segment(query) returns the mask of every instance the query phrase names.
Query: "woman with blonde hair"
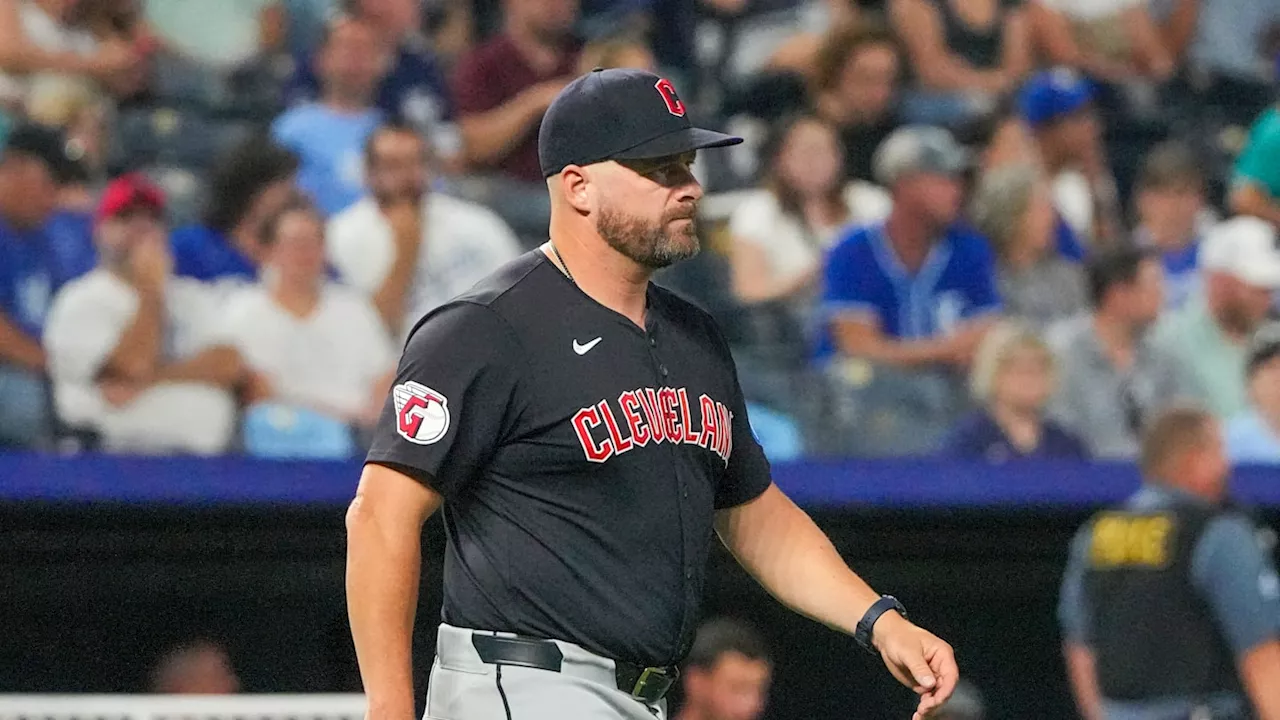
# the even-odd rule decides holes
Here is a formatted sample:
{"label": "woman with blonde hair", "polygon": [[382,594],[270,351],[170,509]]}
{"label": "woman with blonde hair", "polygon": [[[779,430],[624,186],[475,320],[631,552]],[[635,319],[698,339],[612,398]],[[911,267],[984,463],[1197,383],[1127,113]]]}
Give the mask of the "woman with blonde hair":
{"label": "woman with blonde hair", "polygon": [[1086,297],[1083,270],[1059,254],[1056,243],[1054,211],[1049,187],[1042,173],[1034,165],[1022,163],[993,169],[982,174],[974,199],[971,215],[974,226],[990,240],[997,257],[997,282],[1007,315],[1024,319],[1041,330],[1052,322],[1076,314],[1086,307]]}
{"label": "woman with blonde hair", "polygon": [[970,390],[979,409],[961,421],[946,440],[943,453],[952,457],[999,462],[1027,458],[1086,458],[1087,453],[1082,442],[1046,416],[1046,408],[1056,389],[1056,360],[1046,343],[1032,330],[1018,322],[1003,322],[988,333],[979,348],[970,374]]}

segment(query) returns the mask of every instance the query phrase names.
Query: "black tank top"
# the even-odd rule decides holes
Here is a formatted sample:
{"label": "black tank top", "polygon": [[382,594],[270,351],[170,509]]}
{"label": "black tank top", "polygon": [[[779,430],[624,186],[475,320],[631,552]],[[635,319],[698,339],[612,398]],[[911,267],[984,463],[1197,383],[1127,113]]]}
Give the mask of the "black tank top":
{"label": "black tank top", "polygon": [[984,70],[997,69],[1001,64],[1003,49],[1003,21],[1007,12],[1017,3],[1009,0],[996,0],[997,4],[996,16],[988,28],[976,29],[969,25],[955,13],[950,0],[934,0],[934,4],[939,11],[943,24],[946,44],[950,51],[961,57],[970,65],[976,69]]}

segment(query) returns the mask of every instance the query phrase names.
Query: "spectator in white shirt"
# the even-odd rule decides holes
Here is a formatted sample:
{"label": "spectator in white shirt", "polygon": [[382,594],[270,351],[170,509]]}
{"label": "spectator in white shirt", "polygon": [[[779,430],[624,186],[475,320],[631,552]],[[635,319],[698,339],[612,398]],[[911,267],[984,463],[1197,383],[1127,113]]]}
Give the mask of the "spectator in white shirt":
{"label": "spectator in white shirt", "polygon": [[406,335],[420,316],[458,295],[522,252],[511,229],[495,214],[482,206],[428,191],[427,147],[419,135],[409,126],[386,124],[374,132],[367,142],[365,160],[372,194],[331,219],[327,231],[328,258],[341,280],[369,296],[394,337]]}
{"label": "spectator in white shirt", "polygon": [[166,232],[162,223],[163,199],[160,190],[138,175],[127,175],[108,184],[99,208],[95,234],[99,255],[99,268],[65,286],[56,297],[44,334],[58,415],[67,425],[96,432],[107,451],[164,454],[217,454],[226,450],[237,418],[233,390],[243,377],[240,355],[220,338],[216,295],[196,281],[173,277]]}
{"label": "spectator in white shirt", "polygon": [[381,409],[395,371],[395,349],[372,304],[356,291],[327,282],[324,254],[324,222],[312,206],[299,199],[264,224],[263,241],[267,246],[266,272],[262,284],[245,290],[232,300],[228,313],[228,330],[252,375],[248,399],[250,416],[254,411],[253,405],[261,403],[317,413],[330,420],[359,429],[373,426]]}
{"label": "spectator in white shirt", "polygon": [[734,210],[728,223],[732,241],[731,268],[734,293],[743,304],[798,300],[810,306],[816,298],[823,256],[838,233],[845,225],[883,220],[892,205],[887,191],[861,180],[845,184],[842,163],[844,151],[835,128],[824,120],[808,114],[782,123],[775,129],[762,154],[767,165],[764,186],[746,196]]}

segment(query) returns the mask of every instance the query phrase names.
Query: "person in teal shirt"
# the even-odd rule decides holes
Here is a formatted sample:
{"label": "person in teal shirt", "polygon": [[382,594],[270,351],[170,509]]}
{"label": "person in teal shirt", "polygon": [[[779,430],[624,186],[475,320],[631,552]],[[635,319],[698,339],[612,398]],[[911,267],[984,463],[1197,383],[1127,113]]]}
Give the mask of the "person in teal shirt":
{"label": "person in teal shirt", "polygon": [[1236,163],[1229,201],[1232,212],[1255,216],[1280,226],[1280,107],[1274,106],[1260,115],[1251,128],[1247,142]]}

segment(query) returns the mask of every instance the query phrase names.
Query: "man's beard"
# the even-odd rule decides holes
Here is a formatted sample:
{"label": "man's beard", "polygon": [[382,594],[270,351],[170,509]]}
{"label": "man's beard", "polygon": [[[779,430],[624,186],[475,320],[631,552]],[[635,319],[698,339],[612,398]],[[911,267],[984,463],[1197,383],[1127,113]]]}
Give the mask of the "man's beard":
{"label": "man's beard", "polygon": [[[695,257],[700,249],[694,218],[696,211],[695,207],[665,212],[659,223],[653,224],[634,216],[629,216],[611,209],[602,209],[597,224],[597,230],[603,239],[616,251],[640,265],[651,270],[658,270],[680,261]],[[688,218],[692,221],[673,231],[669,227],[671,223],[681,218]]]}

